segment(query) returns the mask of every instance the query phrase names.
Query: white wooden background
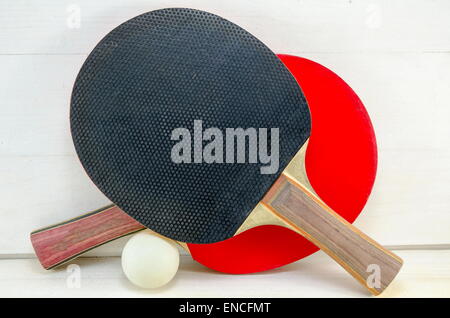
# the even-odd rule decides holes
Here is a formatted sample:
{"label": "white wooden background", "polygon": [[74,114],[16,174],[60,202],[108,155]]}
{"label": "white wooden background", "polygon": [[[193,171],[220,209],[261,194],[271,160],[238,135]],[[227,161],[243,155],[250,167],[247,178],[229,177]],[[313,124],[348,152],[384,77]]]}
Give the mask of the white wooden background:
{"label": "white wooden background", "polygon": [[[132,17],[150,10],[166,7],[192,7],[218,14],[244,27],[278,53],[289,53],[312,59],[332,69],[349,83],[361,97],[373,121],[379,145],[379,170],[372,197],[356,224],[383,244],[399,249],[443,249],[450,247],[450,0],[227,0],[193,0],[189,1],[155,0],[54,0],[0,0],[0,209],[0,258],[24,258],[33,256],[28,234],[34,229],[70,218],[104,205],[109,202],[92,184],[77,161],[69,131],[69,98],[74,80],[83,61],[98,41],[115,26]],[[91,255],[119,255],[122,241],[92,251]],[[80,25],[70,18],[80,9]]]}

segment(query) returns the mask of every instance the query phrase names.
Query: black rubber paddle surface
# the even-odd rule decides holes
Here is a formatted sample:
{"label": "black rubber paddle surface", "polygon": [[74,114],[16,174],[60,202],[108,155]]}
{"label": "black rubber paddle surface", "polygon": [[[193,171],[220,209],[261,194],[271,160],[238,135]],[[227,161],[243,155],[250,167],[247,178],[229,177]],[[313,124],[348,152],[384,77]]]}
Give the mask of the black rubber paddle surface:
{"label": "black rubber paddle surface", "polygon": [[[149,12],[129,20],[112,31],[97,45],[84,64],[74,86],[71,103],[71,130],[77,153],[88,175],[103,193],[123,210],[149,228],[170,238],[185,242],[209,243],[223,240],[232,236],[309,136],[310,128],[309,110],[298,84],[279,59],[263,44],[253,36],[238,26],[213,14],[192,9],[173,8]],[[171,140],[172,131],[180,126],[193,131],[194,120],[203,120],[203,128],[216,127],[225,133],[225,128],[279,128],[279,170],[273,174],[261,174],[260,168],[265,164],[245,163],[174,163],[171,159],[171,149],[177,141]]]}

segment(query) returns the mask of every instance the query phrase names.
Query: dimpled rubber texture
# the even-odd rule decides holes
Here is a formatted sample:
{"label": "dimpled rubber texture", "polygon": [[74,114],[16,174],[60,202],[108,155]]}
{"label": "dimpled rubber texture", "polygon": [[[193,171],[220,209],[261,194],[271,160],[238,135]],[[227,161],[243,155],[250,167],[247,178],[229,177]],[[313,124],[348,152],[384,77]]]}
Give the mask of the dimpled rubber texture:
{"label": "dimpled rubber texture", "polygon": [[[263,44],[249,33],[229,21],[209,13],[192,9],[172,8],[153,11],[131,19],[110,32],[96,47],[86,60],[75,82],[71,103],[71,131],[77,153],[87,173],[100,190],[113,202],[145,226],[165,236],[179,241],[195,243],[212,243],[232,237],[236,231],[310,135],[310,118],[308,106],[296,81],[278,58]],[[171,159],[171,149],[178,140],[171,140],[172,130],[182,127],[192,132],[194,120],[203,120],[203,128],[216,127],[224,132],[225,128],[279,128],[279,170],[273,174],[261,174],[260,167],[267,164],[245,163],[174,163]]]}

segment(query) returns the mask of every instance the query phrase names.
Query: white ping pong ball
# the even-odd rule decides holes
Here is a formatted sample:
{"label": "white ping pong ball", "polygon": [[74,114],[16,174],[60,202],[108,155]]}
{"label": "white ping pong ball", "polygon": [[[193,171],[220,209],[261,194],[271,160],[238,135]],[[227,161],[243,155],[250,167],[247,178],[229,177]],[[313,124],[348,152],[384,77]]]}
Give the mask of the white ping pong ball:
{"label": "white ping pong ball", "polygon": [[168,283],[175,275],[178,269],[179,263],[179,253],[178,249],[173,242],[155,235],[151,231],[145,230],[133,236],[126,244],[122,252],[122,268],[127,278],[134,284],[143,288],[156,288],[161,287]]}

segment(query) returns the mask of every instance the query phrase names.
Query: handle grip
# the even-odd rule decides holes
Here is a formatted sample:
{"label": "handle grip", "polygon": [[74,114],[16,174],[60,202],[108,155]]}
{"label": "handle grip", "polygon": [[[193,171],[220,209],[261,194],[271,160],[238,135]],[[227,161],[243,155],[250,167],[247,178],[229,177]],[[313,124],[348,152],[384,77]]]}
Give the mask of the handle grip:
{"label": "handle grip", "polygon": [[380,294],[391,282],[398,273],[403,264],[403,260],[377,243],[333,211],[308,189],[287,176],[283,174],[262,200],[274,214],[293,227],[300,233],[330,256],[369,290],[376,295]]}
{"label": "handle grip", "polygon": [[45,269],[51,269],[73,259],[86,252],[96,247],[119,238],[136,232],[145,229],[145,227],[129,216],[116,206],[109,206],[73,219],[35,231],[30,234],[31,241],[36,254],[40,262]]}

